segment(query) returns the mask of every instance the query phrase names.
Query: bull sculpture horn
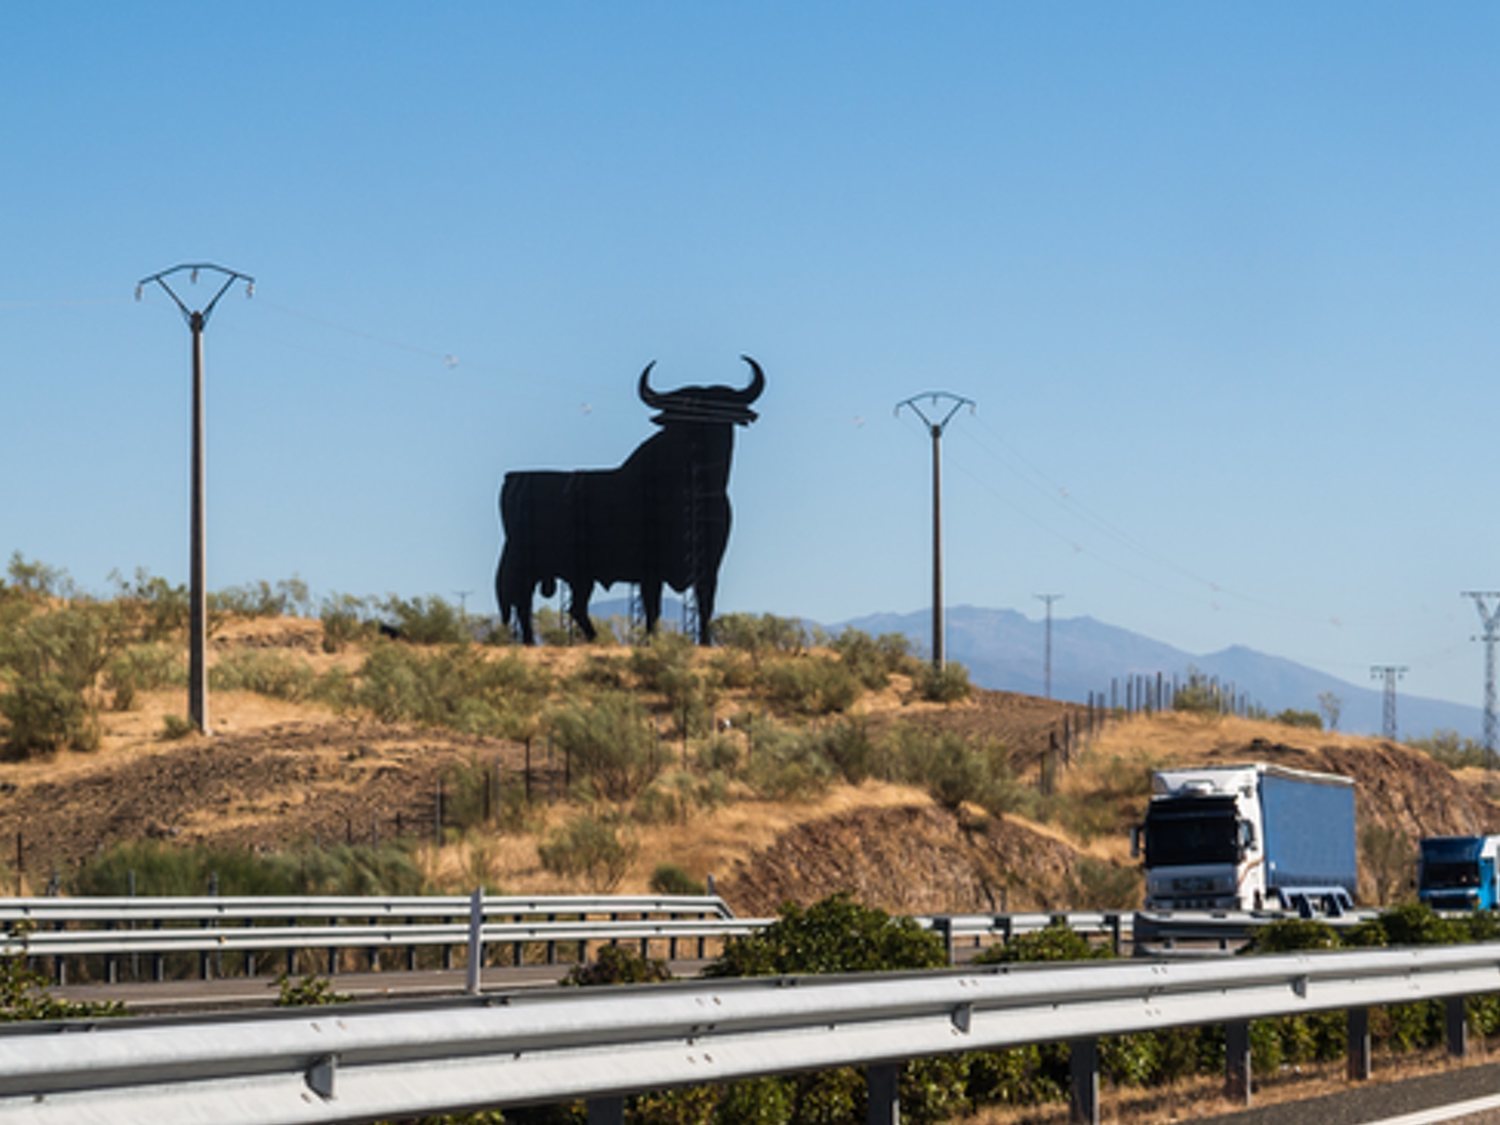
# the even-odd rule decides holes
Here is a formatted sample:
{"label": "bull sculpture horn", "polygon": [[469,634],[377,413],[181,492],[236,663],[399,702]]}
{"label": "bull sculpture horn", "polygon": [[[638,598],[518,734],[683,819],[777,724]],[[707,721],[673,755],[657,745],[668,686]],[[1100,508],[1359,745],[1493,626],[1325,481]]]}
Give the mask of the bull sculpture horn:
{"label": "bull sculpture horn", "polygon": [[747,355],[742,355],[741,358],[751,367],[753,374],[751,384],[737,395],[737,399],[742,405],[747,405],[755,401],[763,392],[765,384],[765,379],[762,369],[756,361]]}
{"label": "bull sculpture horn", "polygon": [[653,359],[644,369],[639,379],[638,386],[639,396],[646,405],[654,409],[663,409],[666,405],[664,397],[650,388],[649,383],[649,376],[656,363]]}

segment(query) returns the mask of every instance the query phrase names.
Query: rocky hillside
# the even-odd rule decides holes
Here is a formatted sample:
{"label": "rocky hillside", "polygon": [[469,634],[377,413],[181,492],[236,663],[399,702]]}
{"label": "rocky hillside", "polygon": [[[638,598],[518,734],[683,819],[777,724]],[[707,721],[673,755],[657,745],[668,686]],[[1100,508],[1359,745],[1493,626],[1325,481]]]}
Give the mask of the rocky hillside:
{"label": "rocky hillside", "polygon": [[[538,844],[574,817],[612,817],[637,850],[616,886],[644,891],[658,865],[671,862],[698,880],[712,873],[737,912],[764,915],[786,900],[807,902],[843,889],[874,905],[910,913],[1132,905],[1139,892],[1125,837],[1142,812],[1152,766],[1263,760],[1351,775],[1357,784],[1362,840],[1362,896],[1368,901],[1401,893],[1419,835],[1500,830],[1500,811],[1484,775],[1457,776],[1416,750],[1380,741],[1229,718],[1169,715],[1112,722],[1075,747],[1071,766],[1043,769],[1065,725],[1078,728],[1079,709],[1033,697],[981,691],[950,705],[922,701],[908,672],[894,671],[880,684],[812,704],[783,685],[841,661],[828,651],[749,656],[726,650],[690,652],[675,675],[702,686],[707,714],[684,741],[667,680],[627,647],[473,649],[448,671],[465,675],[502,661],[517,691],[531,692],[531,726],[512,735],[460,733],[446,722],[380,721],[368,696],[350,691],[379,652],[420,648],[362,639],[335,653],[325,653],[318,621],[278,620],[233,623],[217,636],[215,663],[256,658],[238,666],[246,686],[212,693],[213,737],[162,738],[164,719],[184,708],[179,687],[142,689],[123,709],[100,708],[100,747],[0,764],[0,885],[34,892],[117,844],[139,840],[268,851],[297,846],[408,840],[434,888],[459,889],[480,880],[512,892],[584,889],[584,877],[563,878],[542,865]],[[792,737],[830,738],[842,732],[877,747],[889,740],[951,737],[977,754],[1004,747],[1005,791],[987,813],[973,804],[935,801],[930,785],[829,777],[795,791],[759,784],[752,766]],[[655,806],[586,799],[548,737],[548,718],[600,689],[634,695],[661,742]],[[452,803],[461,798],[471,805],[464,829],[453,828]],[[343,686],[341,696],[320,695],[307,686],[315,680]],[[441,786],[450,827],[440,831],[436,816]],[[435,648],[401,672],[416,675]]]}

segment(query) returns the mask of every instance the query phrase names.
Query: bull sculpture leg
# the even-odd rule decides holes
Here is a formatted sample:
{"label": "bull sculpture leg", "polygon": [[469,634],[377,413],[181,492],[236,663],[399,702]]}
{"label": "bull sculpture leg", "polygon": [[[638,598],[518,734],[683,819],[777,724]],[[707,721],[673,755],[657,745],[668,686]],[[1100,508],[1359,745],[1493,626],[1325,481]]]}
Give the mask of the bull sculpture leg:
{"label": "bull sculpture leg", "polygon": [[640,584],[640,592],[645,622],[645,626],[648,637],[654,634],[656,626],[661,614],[662,594],[662,584],[659,578],[652,580],[643,580]]}
{"label": "bull sculpture leg", "polygon": [[569,615],[587,640],[591,642],[596,639],[597,633],[589,616],[589,604],[592,591],[592,579],[574,577],[567,579],[569,590]]}
{"label": "bull sculpture leg", "polygon": [[513,614],[523,642],[528,645],[534,643],[532,620],[532,597],[535,581],[520,573],[507,545],[501,557],[496,576],[496,595],[500,610],[502,624],[509,626]]}
{"label": "bull sculpture leg", "polygon": [[713,615],[716,592],[717,577],[715,573],[711,572],[700,576],[694,586],[694,595],[697,606],[698,626],[698,643],[704,647],[711,644],[711,623]]}

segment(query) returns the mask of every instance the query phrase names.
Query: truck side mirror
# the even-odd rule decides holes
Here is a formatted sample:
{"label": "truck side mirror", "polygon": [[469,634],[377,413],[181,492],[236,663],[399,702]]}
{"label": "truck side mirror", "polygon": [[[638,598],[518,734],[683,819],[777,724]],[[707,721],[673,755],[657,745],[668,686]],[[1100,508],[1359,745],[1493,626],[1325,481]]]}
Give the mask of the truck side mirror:
{"label": "truck side mirror", "polygon": [[1142,825],[1131,826],[1130,833],[1130,854],[1131,858],[1139,858],[1141,853],[1141,845]]}
{"label": "truck side mirror", "polygon": [[1239,821],[1239,845],[1242,853],[1255,847],[1255,833],[1253,825],[1248,821]]}

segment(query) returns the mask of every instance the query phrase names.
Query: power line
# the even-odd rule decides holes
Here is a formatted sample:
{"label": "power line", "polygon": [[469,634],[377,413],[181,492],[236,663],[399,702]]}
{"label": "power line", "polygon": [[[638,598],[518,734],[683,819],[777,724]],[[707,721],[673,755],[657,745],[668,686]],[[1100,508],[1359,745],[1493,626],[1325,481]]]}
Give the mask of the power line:
{"label": "power line", "polygon": [[[945,661],[943,628],[941,523],[941,439],[946,426],[958,410],[966,405],[973,414],[976,405],[972,400],[946,391],[929,391],[900,402],[895,407],[896,415],[905,406],[927,426],[932,440],[932,481],[933,503],[932,511],[933,577],[932,638],[933,666],[941,671]],[[929,418],[920,405],[921,400],[927,400],[933,417]]]}

